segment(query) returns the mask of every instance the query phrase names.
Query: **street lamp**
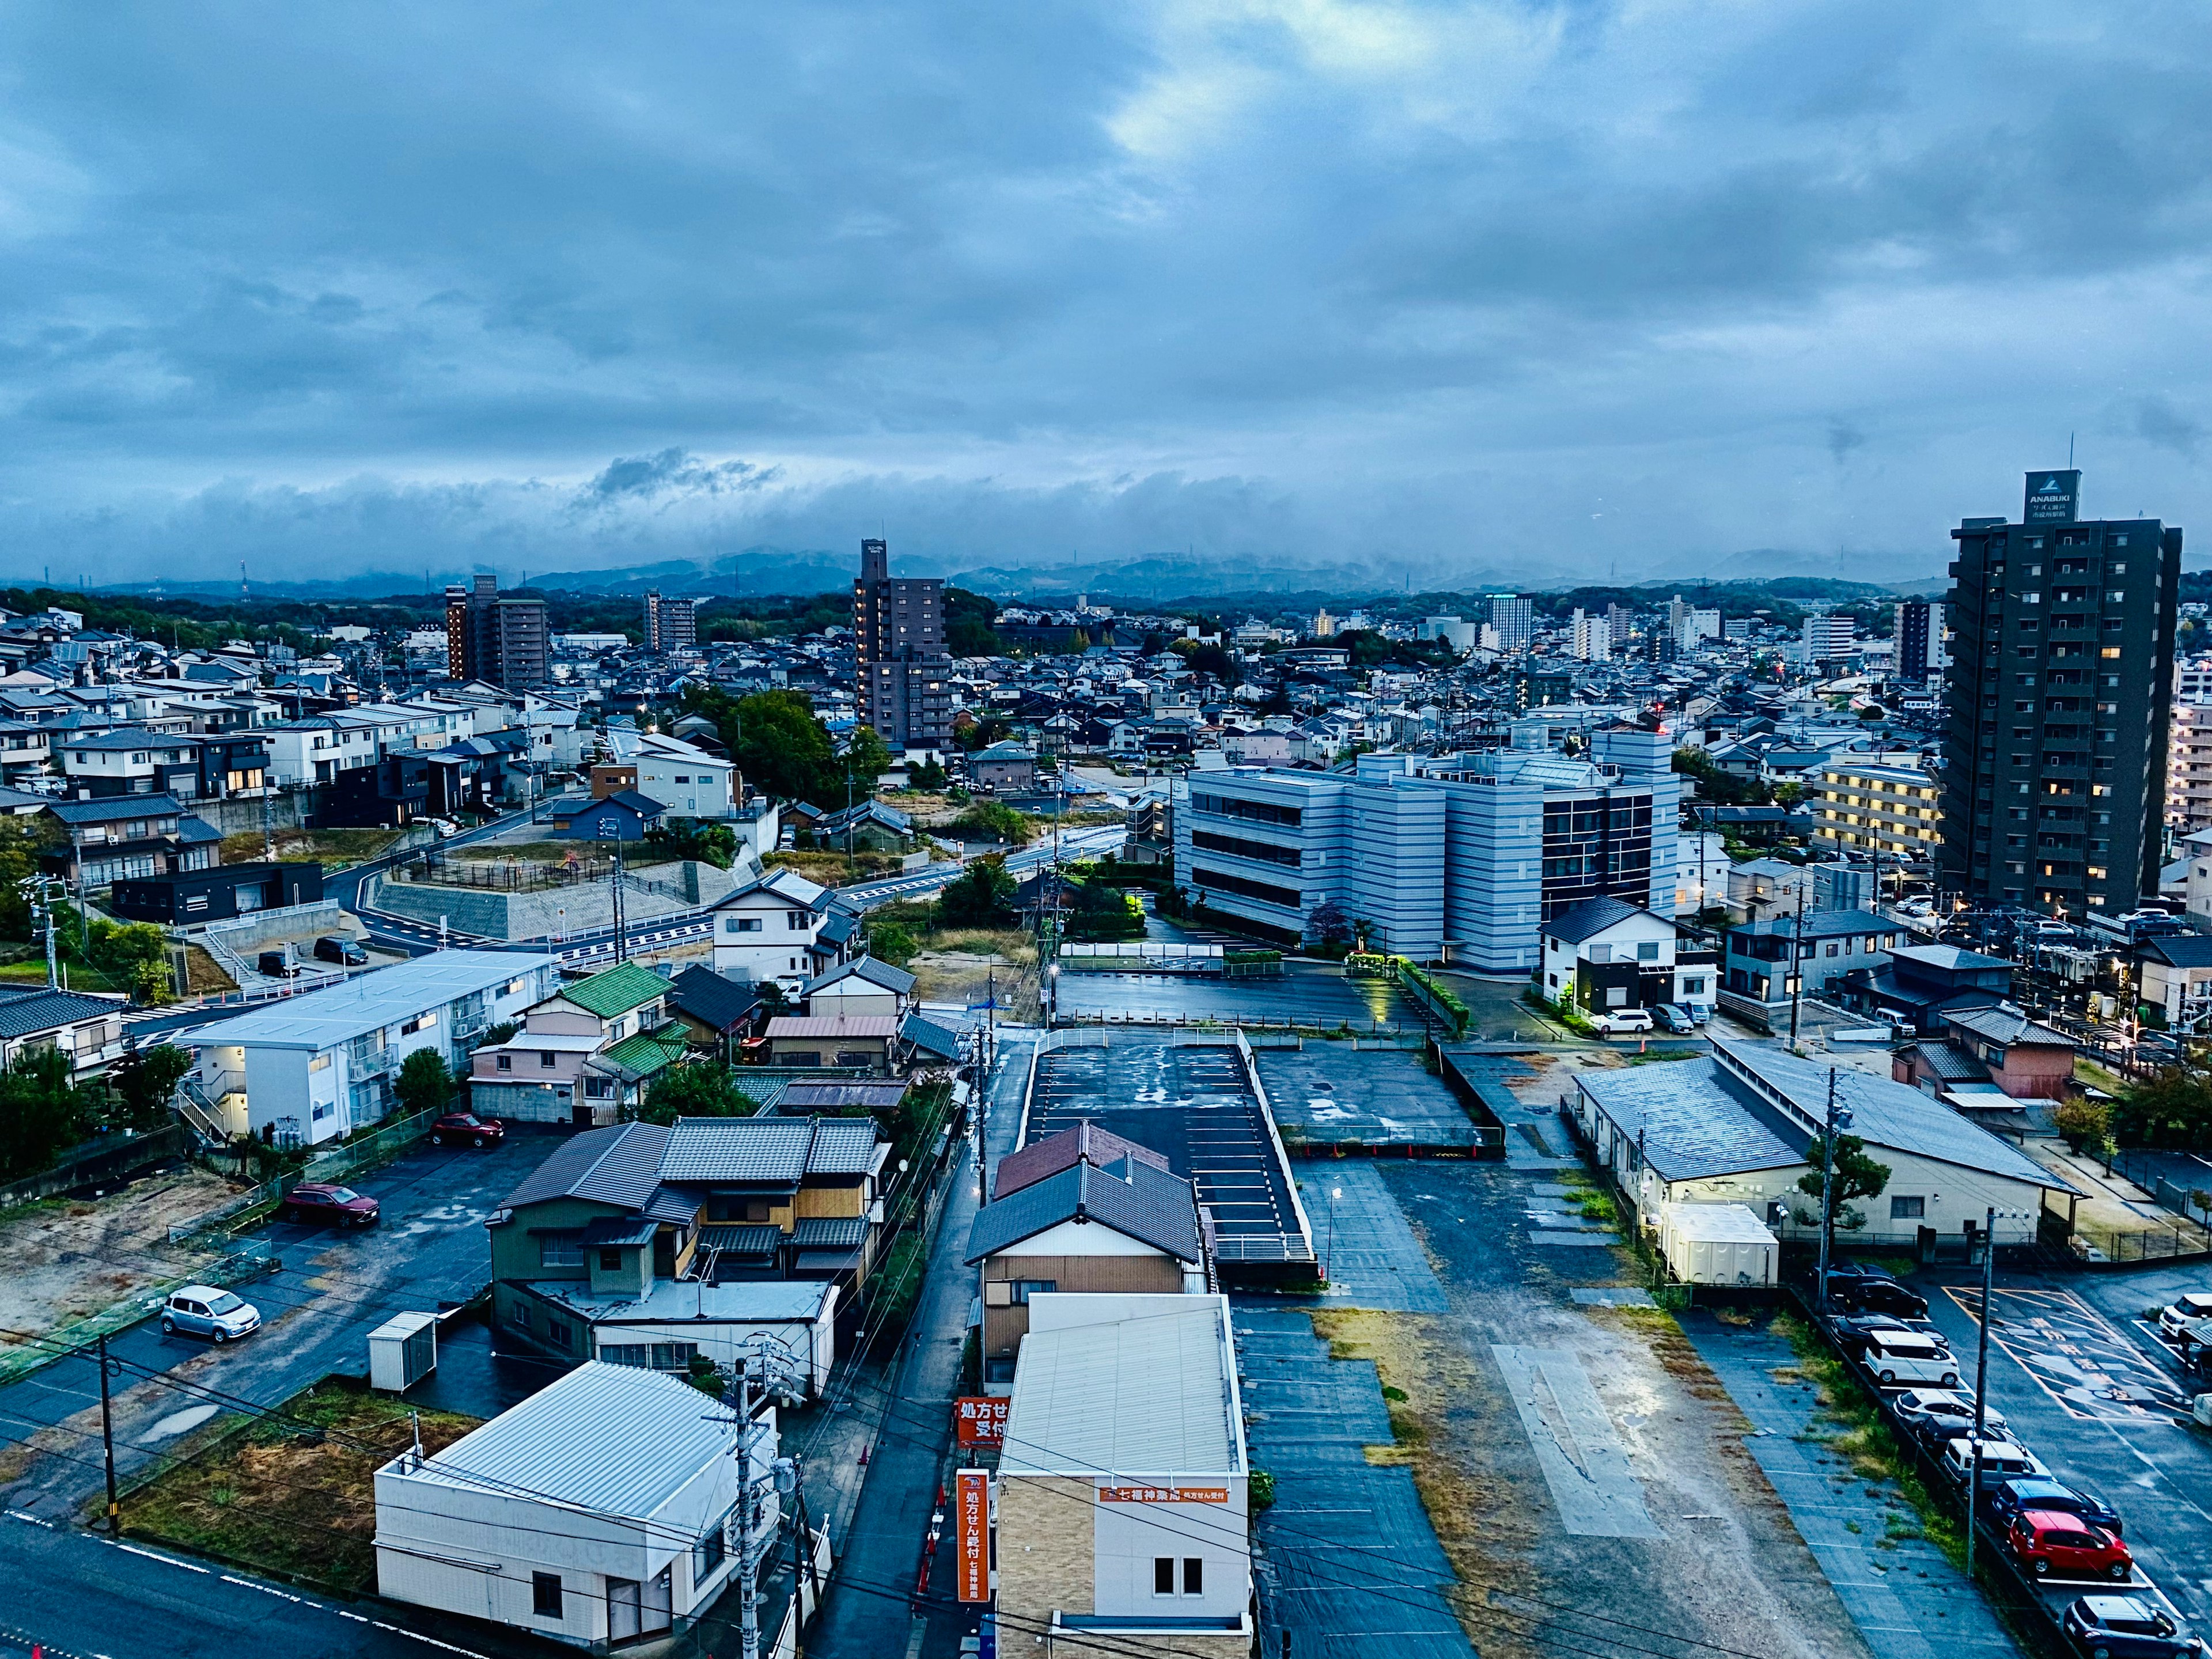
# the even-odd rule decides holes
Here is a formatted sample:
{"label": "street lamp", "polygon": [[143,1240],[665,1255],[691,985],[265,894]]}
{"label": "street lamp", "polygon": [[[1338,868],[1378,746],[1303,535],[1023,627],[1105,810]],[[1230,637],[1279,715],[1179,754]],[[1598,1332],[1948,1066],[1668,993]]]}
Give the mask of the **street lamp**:
{"label": "street lamp", "polygon": [[1830,1067],[1823,1141],[1820,1230],[1818,1245],[1818,1277],[1814,1307],[1822,1315],[1828,1310],[1828,1273],[1832,1237],[1835,1143],[1838,1133],[1850,1125],[1853,1117],[1849,1109],[1839,1106],[1836,1099],[1837,1070]]}
{"label": "street lamp", "polygon": [[2025,1211],[2000,1211],[1993,1206],[1987,1208],[1984,1231],[1983,1273],[1979,1308],[1973,1433],[1970,1443],[1971,1458],[1966,1515],[1966,1572],[1972,1580],[1985,1419],[1986,1376],[1990,1327],[1993,1318],[1993,1273],[1996,1246],[1995,1228],[1998,1219],[2026,1221],[2033,1218]]}

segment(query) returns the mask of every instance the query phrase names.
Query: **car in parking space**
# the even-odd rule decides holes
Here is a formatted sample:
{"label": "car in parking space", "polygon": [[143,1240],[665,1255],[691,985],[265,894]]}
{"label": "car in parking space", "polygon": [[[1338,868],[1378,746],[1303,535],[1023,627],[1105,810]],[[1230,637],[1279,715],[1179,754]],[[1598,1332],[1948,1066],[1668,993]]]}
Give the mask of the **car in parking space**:
{"label": "car in parking space", "polygon": [[[2032,1477],[2049,1478],[2050,1471],[2030,1451],[2015,1442],[1985,1436],[1980,1442],[1980,1468],[1982,1482]],[[1974,1441],[1970,1434],[1951,1437],[1943,1446],[1938,1460],[1947,1474],[1960,1486],[1969,1484],[1973,1474]]]}
{"label": "car in parking space", "polygon": [[502,1143],[506,1130],[504,1124],[496,1119],[481,1118],[471,1112],[462,1111],[445,1115],[434,1121],[428,1138],[434,1146],[443,1146],[449,1141],[465,1142],[477,1148]]}
{"label": "car in parking space", "polygon": [[258,971],[268,977],[288,978],[298,976],[305,970],[293,957],[288,947],[258,952],[256,964]]}
{"label": "car in parking space", "polygon": [[1924,1336],[1948,1352],[1948,1340],[1932,1327],[1908,1322],[1905,1318],[1885,1313],[1852,1313],[1830,1316],[1827,1322],[1832,1337],[1849,1356],[1860,1358],[1869,1343],[1886,1333]]}
{"label": "car in parking space", "polygon": [[2174,1659],[2205,1652],[2203,1643],[2188,1633],[2162,1609],[2138,1596],[2098,1595],[2081,1597],[2068,1606],[2060,1618],[2064,1632],[2092,1659]]}
{"label": "car in parking space", "polygon": [[2158,1325],[2160,1336],[2170,1342],[2179,1341],[2192,1322],[2212,1317],[2212,1292],[2184,1292],[2159,1310]]}
{"label": "car in parking space", "polygon": [[1866,1312],[1887,1314],[1906,1319],[1923,1319],[1929,1308],[1925,1298],[1898,1282],[1891,1273],[1875,1267],[1838,1267],[1830,1270],[1828,1283],[1830,1304],[1848,1312]]}
{"label": "car in parking space", "polygon": [[456,821],[450,818],[440,817],[428,820],[440,839],[453,837],[461,833],[462,826]]}
{"label": "car in parking space", "polygon": [[188,1285],[172,1292],[163,1304],[160,1325],[165,1334],[184,1334],[207,1337],[218,1344],[251,1334],[262,1322],[258,1310],[228,1290],[202,1285]]}
{"label": "car in parking space", "polygon": [[1693,1016],[1684,1005],[1665,1004],[1657,1006],[1653,1012],[1659,1024],[1670,1033],[1682,1035],[1694,1034],[1696,1023]]}
{"label": "car in parking space", "polygon": [[375,1225],[380,1217],[379,1201],[343,1186],[319,1183],[301,1183],[285,1194],[278,1206],[278,1218],[283,1220],[361,1227]]}
{"label": "car in parking space", "polygon": [[2069,1513],[2029,1509],[2015,1514],[2005,1539],[2014,1557],[2035,1577],[2060,1579],[2106,1579],[2124,1583],[2132,1577],[2132,1557],[2124,1542]]}
{"label": "car in parking space", "polygon": [[1958,1363],[1945,1344],[1917,1331],[1876,1331],[1869,1340],[1862,1359],[1884,1389],[1903,1385],[1931,1384],[1946,1389],[1954,1389],[1959,1380]]}
{"label": "car in parking space", "polygon": [[315,940],[313,953],[317,960],[332,963],[343,966],[359,966],[367,964],[368,958],[365,950],[355,940],[337,936],[325,936]]}
{"label": "car in parking space", "polygon": [[[1974,1407],[1971,1398],[1949,1389],[1913,1389],[1902,1391],[1891,1400],[1891,1407],[1904,1425],[1917,1437],[1936,1443],[1973,1430]],[[2003,1435],[2008,1425],[2002,1413],[1985,1407],[1983,1425],[1985,1432]]]}
{"label": "car in parking space", "polygon": [[2006,1478],[1984,1487],[1984,1502],[1998,1529],[2008,1528],[2012,1516],[2027,1509],[2071,1514],[2115,1536],[2123,1535],[2123,1521],[2118,1511],[2096,1495],[2045,1477]]}
{"label": "car in parking space", "polygon": [[1653,1018],[1649,1011],[1640,1008],[1625,1008],[1619,1010],[1597,1013],[1590,1016],[1590,1024],[1601,1033],[1609,1035],[1645,1033],[1654,1030]]}

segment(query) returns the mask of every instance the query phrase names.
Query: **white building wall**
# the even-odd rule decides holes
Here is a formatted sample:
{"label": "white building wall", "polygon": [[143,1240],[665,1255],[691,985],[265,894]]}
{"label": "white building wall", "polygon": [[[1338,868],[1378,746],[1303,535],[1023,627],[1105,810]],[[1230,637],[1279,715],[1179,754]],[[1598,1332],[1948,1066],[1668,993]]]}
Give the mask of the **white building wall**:
{"label": "white building wall", "polygon": [[[1126,1504],[1094,1502],[1094,1611],[1102,1616],[1237,1618],[1247,1611],[1251,1592],[1247,1526],[1247,1481],[1245,1477],[1157,1474],[1127,1476],[1130,1483],[1227,1489],[1226,1503]],[[1153,1594],[1153,1560],[1168,1555],[1178,1559],[1178,1587],[1182,1558],[1203,1559],[1203,1595],[1159,1596]]]}

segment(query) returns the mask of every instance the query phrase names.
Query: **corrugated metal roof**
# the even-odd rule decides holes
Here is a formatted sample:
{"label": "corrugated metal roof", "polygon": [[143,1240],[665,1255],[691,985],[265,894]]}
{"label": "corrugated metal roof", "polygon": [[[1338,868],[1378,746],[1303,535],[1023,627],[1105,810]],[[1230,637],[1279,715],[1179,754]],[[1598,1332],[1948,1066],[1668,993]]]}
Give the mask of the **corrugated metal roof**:
{"label": "corrugated metal roof", "polygon": [[788,1113],[802,1113],[811,1110],[834,1110],[852,1107],[872,1110],[894,1109],[902,1098],[908,1085],[902,1079],[820,1083],[793,1082],[784,1087],[780,1100],[781,1109]]}
{"label": "corrugated metal roof", "polygon": [[1203,1260],[1194,1188],[1189,1182],[1144,1163],[1131,1162],[1127,1180],[1082,1163],[1030,1184],[982,1207],[972,1224],[965,1260],[971,1265],[1079,1215],[1194,1264]]}
{"label": "corrugated metal roof", "polygon": [[844,1037],[887,1039],[896,1034],[898,1023],[893,1016],[783,1016],[770,1019],[766,1034],[771,1040],[781,1037],[795,1039]]}
{"label": "corrugated metal roof", "polygon": [[1641,1141],[1647,1163],[1665,1180],[1680,1182],[1802,1164],[1802,1149],[1789,1145],[1761,1124],[1720,1085],[1718,1069],[1710,1059],[1579,1073],[1575,1082],[1626,1139]]}
{"label": "corrugated metal roof", "polygon": [[641,1245],[652,1243],[658,1231],[658,1223],[650,1218],[608,1217],[594,1219],[582,1229],[579,1242],[583,1249],[608,1248]]}
{"label": "corrugated metal roof", "polygon": [[623,1517],[645,1519],[714,1461],[733,1456],[733,1428],[712,1409],[712,1402],[686,1382],[651,1370],[592,1361],[581,1365],[432,1457],[404,1478],[455,1488],[512,1492],[518,1487],[551,1503]]}
{"label": "corrugated metal roof", "polygon": [[342,984],[273,1004],[219,1024],[200,1027],[181,1039],[195,1048],[214,1046],[262,1046],[322,1050],[472,994],[552,967],[552,957],[492,951],[446,950],[356,975]]}
{"label": "corrugated metal roof", "polygon": [[1243,1475],[1239,1435],[1229,1419],[1233,1390],[1224,1303],[1209,1296],[1186,1311],[1139,1314],[1125,1319],[1030,1334],[1024,1339],[1000,1462],[1000,1475],[1042,1474],[1158,1476]]}

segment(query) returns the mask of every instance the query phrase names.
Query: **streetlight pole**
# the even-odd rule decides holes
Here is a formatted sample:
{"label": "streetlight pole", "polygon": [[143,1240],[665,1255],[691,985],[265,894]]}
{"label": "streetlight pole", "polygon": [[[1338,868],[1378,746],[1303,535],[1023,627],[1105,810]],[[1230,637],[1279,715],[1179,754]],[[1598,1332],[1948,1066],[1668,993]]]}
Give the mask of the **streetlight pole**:
{"label": "streetlight pole", "polygon": [[1821,1194],[1822,1208],[1818,1249],[1818,1278],[1814,1304],[1817,1313],[1826,1314],[1828,1308],[1828,1279],[1832,1237],[1835,1150],[1837,1136],[1853,1120],[1848,1109],[1839,1108],[1836,1099],[1837,1072],[1833,1066],[1829,1069],[1828,1092],[1824,1122]]}
{"label": "streetlight pole", "polygon": [[1972,1576],[1986,1410],[1986,1384],[1990,1328],[1993,1318],[1993,1283],[1996,1223],[1999,1218],[2026,1219],[2025,1212],[2001,1212],[1992,1206],[1986,1210],[1978,1337],[1978,1356],[1966,1517],[1966,1571],[1970,1581]]}
{"label": "streetlight pole", "polygon": [[1790,985],[1791,996],[1790,1048],[1793,1054],[1798,1049],[1803,974],[1803,933],[1806,890],[1810,879],[1809,872],[1803,872],[1799,887],[1797,912],[1789,944]]}

